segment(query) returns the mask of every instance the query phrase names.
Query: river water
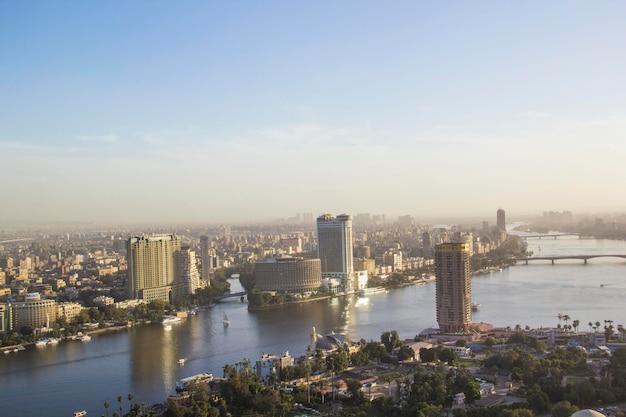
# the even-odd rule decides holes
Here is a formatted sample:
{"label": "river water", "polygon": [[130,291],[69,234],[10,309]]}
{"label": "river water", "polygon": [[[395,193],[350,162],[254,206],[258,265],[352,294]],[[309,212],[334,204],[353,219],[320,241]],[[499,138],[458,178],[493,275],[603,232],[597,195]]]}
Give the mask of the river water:
{"label": "river water", "polygon": [[[0,356],[0,416],[71,416],[73,411],[85,409],[89,416],[107,415],[104,402],[110,403],[109,415],[119,410],[118,395],[123,397],[123,413],[129,410],[128,394],[132,393],[134,402],[148,404],[163,402],[168,394],[173,394],[176,380],[198,373],[210,372],[221,377],[223,364],[235,364],[246,358],[254,361],[264,353],[279,354],[288,350],[294,356],[302,355],[308,345],[310,330],[314,325],[319,333],[344,333],[351,339],[379,340],[383,331],[397,330],[401,338],[411,338],[427,327],[435,327],[435,284],[424,284],[371,295],[366,298],[346,297],[287,306],[271,311],[251,312],[237,299],[214,307],[173,325],[169,332],[159,324],[141,325],[116,333],[94,336],[90,342],[71,341],[45,347],[29,347],[24,351]],[[473,277],[472,298],[482,306],[474,315],[474,321],[491,323],[500,327],[512,326],[550,327],[559,324],[558,314],[562,313],[580,321],[582,330],[588,328],[587,323],[612,319],[615,325],[626,324],[624,301],[626,290],[626,260],[621,258],[594,258],[584,265],[582,260],[536,261]],[[607,254],[626,254],[626,242],[561,237],[557,239],[528,239],[529,249],[537,256]],[[228,328],[223,325],[223,312],[231,319]],[[239,282],[231,281],[233,293],[239,289]],[[178,358],[188,358],[184,367],[177,364]]]}

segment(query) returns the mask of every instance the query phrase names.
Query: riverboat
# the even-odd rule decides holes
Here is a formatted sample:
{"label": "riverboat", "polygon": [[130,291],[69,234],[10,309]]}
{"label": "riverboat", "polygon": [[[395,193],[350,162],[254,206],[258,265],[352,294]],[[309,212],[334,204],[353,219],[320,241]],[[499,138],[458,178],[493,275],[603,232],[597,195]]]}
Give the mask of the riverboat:
{"label": "riverboat", "polygon": [[223,324],[225,327],[229,325],[230,323],[230,319],[229,321],[228,317],[224,311],[223,316]]}
{"label": "riverboat", "polygon": [[210,373],[203,373],[199,374],[184,378],[176,382],[176,386],[175,388],[177,392],[181,392],[196,384],[201,383],[210,383],[213,379],[213,375]]}
{"label": "riverboat", "polygon": [[87,415],[87,412],[84,410],[79,410],[81,411],[76,411],[73,413],[73,417],[83,417]]}
{"label": "riverboat", "polygon": [[79,340],[84,342],[89,341],[91,340],[91,336],[87,334],[83,335],[79,338]]}
{"label": "riverboat", "polygon": [[184,365],[187,359],[185,358],[182,358],[178,359],[178,365],[182,365],[180,366]]}
{"label": "riverboat", "polygon": [[371,288],[367,288],[359,290],[358,295],[361,296],[378,293],[385,293],[390,291],[383,287],[373,287]]}
{"label": "riverboat", "polygon": [[173,316],[163,316],[162,320],[162,324],[165,325],[173,323],[182,321],[183,320],[179,317]]}
{"label": "riverboat", "polygon": [[473,312],[476,312],[480,310],[481,304],[474,302],[471,303],[471,308]]}

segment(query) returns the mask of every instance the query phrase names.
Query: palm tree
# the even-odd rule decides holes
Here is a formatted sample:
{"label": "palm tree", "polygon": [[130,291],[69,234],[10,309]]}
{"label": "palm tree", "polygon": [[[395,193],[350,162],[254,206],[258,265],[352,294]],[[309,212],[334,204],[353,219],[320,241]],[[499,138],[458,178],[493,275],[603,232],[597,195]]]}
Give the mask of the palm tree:
{"label": "palm tree", "polygon": [[571,317],[569,315],[565,314],[562,318],[565,322],[566,324],[566,328],[570,319],[571,321]]}
{"label": "palm tree", "polygon": [[594,323],[590,321],[588,324],[590,328],[590,333],[592,330],[593,324]]}
{"label": "palm tree", "polygon": [[574,320],[573,323],[572,322],[574,328],[577,333],[579,328],[580,322],[580,320]]}
{"label": "palm tree", "polygon": [[118,396],[117,399],[120,405],[120,415],[122,415],[122,402],[123,398],[122,396]]}
{"label": "palm tree", "polygon": [[601,323],[598,321],[595,322],[594,330],[596,330],[597,331],[600,327]]}
{"label": "palm tree", "polygon": [[130,393],[128,394],[129,406],[129,411],[133,410],[132,409],[132,401],[133,397],[132,393]]}
{"label": "palm tree", "polygon": [[107,417],[109,416],[109,411],[108,413],[109,406],[110,406],[108,402],[104,402],[104,408],[105,408],[107,413]]}

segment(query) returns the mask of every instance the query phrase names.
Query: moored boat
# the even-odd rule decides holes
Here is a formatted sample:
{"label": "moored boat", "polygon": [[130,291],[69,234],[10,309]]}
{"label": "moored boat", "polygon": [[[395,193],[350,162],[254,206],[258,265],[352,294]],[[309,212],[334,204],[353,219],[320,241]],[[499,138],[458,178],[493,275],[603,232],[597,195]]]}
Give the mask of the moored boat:
{"label": "moored boat", "polygon": [[83,417],[87,415],[87,412],[84,410],[79,410],[81,411],[76,411],[73,413],[73,417]]}

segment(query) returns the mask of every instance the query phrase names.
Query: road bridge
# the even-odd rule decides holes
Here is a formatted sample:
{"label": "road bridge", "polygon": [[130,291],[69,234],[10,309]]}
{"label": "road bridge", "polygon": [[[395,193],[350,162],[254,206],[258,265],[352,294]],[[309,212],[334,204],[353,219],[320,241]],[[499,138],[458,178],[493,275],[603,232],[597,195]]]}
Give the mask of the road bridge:
{"label": "road bridge", "polygon": [[579,233],[562,233],[558,234],[551,234],[529,235],[516,235],[524,239],[537,239],[541,240],[543,238],[554,238],[555,240],[559,237],[570,236],[577,236],[580,240],[581,236]]}
{"label": "road bridge", "polygon": [[579,260],[583,260],[585,265],[589,259],[603,257],[613,257],[626,259],[626,254],[598,254],[596,255],[576,255],[554,256],[542,256],[522,258],[518,258],[517,261],[524,261],[527,266],[529,261],[550,261],[554,265],[556,260],[563,260],[570,259]]}
{"label": "road bridge", "polygon": [[242,292],[231,293],[225,294],[221,296],[217,297],[214,298],[214,301],[219,303],[220,302],[224,300],[229,298],[240,297],[247,295],[247,293],[246,291],[242,291]]}

